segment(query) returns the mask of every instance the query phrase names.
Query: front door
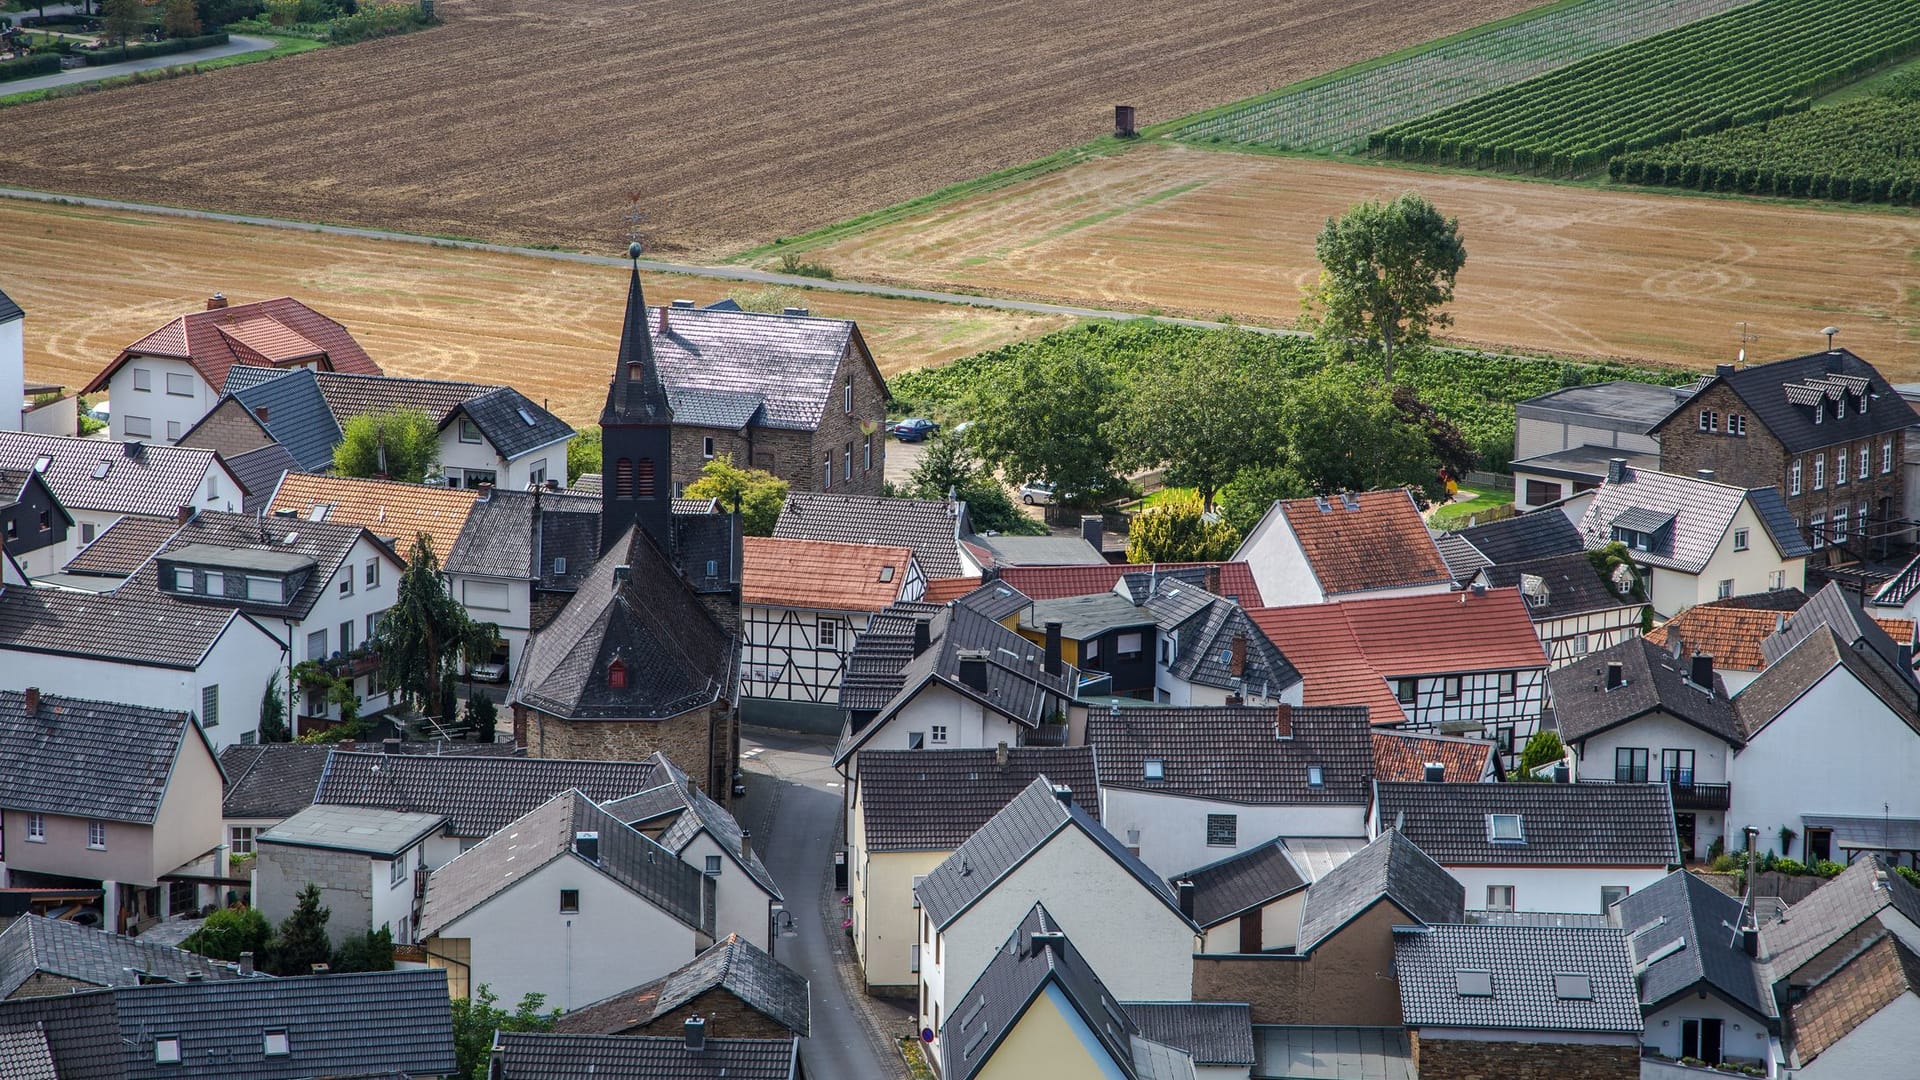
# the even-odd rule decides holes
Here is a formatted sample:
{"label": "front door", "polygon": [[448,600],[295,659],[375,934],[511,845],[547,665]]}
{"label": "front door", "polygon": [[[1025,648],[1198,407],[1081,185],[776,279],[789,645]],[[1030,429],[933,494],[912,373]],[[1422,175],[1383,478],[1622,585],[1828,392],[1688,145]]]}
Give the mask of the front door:
{"label": "front door", "polygon": [[1824,861],[1831,861],[1832,837],[1832,830],[1809,828],[1806,832],[1806,852],[1809,863]]}
{"label": "front door", "polygon": [[1683,861],[1693,861],[1695,857],[1695,815],[1691,813],[1677,813],[1675,817],[1677,835]]}

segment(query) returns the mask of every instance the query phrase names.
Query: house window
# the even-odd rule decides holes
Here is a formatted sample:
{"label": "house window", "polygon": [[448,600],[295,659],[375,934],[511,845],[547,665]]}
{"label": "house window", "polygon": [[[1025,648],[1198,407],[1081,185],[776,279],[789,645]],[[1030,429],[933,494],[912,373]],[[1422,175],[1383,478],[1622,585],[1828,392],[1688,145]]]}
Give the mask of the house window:
{"label": "house window", "polygon": [[350,620],[339,624],[339,636],[340,651],[349,652],[353,647],[352,637],[356,625],[355,621]]}
{"label": "house window", "polygon": [[1700,410],[1698,421],[1699,430],[1703,432],[1718,432],[1718,413],[1713,410]]}
{"label": "house window", "polygon": [[1662,753],[1662,777],[1666,782],[1683,786],[1691,786],[1694,781],[1695,750],[1665,749]]}
{"label": "house window", "polygon": [[254,854],[255,846],[256,827],[248,826],[231,826],[229,830],[229,846],[230,854],[235,856],[250,855]]}
{"label": "house window", "polygon": [[162,1035],[155,1038],[154,1058],[155,1064],[180,1064],[182,1060],[181,1041],[179,1035]]}
{"label": "house window", "polygon": [[1499,675],[1499,696],[1506,698],[1514,697],[1517,689],[1517,674],[1513,672],[1504,672]]}
{"label": "house window", "polygon": [[30,813],[28,817],[27,840],[38,843],[45,843],[46,837],[44,815],[40,813]]}
{"label": "house window", "polygon": [[848,374],[843,385],[843,409],[846,414],[851,415],[854,407],[853,380],[852,374]]}
{"label": "house window", "polygon": [[544,486],[547,479],[547,465],[543,458],[529,467],[529,481],[532,486],[539,487]]}
{"label": "house window", "polygon": [[183,427],[181,422],[176,420],[169,420],[167,423],[167,437],[169,441],[178,441],[181,437],[183,433]]}
{"label": "house window", "polygon": [[1802,462],[1797,459],[1790,466],[1789,486],[1791,495],[1800,495],[1802,491]]}
{"label": "house window", "polygon": [[1882,448],[1880,472],[1884,475],[1892,472],[1893,446],[1893,441],[1889,439],[1883,442]]}
{"label": "house window", "polygon": [[378,558],[368,560],[364,566],[364,583],[366,588],[370,589],[377,588],[380,582],[380,566]]}
{"label": "house window", "polygon": [[948,740],[948,729],[946,725],[936,724],[930,726],[930,737],[932,743],[939,744],[945,744]]}
{"label": "house window", "polygon": [[1524,828],[1522,818],[1519,814],[1489,814],[1488,819],[1488,840],[1493,843],[1525,843]]}
{"label": "house window", "polygon": [[1615,783],[1646,783],[1648,779],[1649,751],[1645,748],[1621,747],[1616,749],[1616,768]]}
{"label": "house window", "polygon": [[1741,436],[1746,435],[1746,417],[1742,414],[1729,414],[1727,418],[1727,430],[1730,435]]}
{"label": "house window", "polygon": [[1165,780],[1164,759],[1146,759],[1143,764],[1143,779],[1152,782],[1160,782]]}
{"label": "house window", "polygon": [[1237,847],[1237,816],[1232,814],[1207,814],[1206,819],[1206,844],[1211,847]]}
{"label": "house window", "polygon": [[627,671],[626,666],[622,661],[616,660],[609,664],[607,671],[607,686],[611,689],[625,689],[627,685]]}
{"label": "house window", "polygon": [[1847,539],[1847,525],[1849,510],[1847,506],[1842,505],[1834,508],[1832,522],[1832,539],[1835,544],[1844,543]]}
{"label": "house window", "polygon": [[192,375],[183,373],[167,373],[165,380],[166,394],[173,396],[191,397],[194,391]]}
{"label": "house window", "polygon": [[1602,886],[1601,891],[1601,913],[1605,914],[1611,907],[1630,894],[1630,886]]}
{"label": "house window", "polygon": [[1775,570],[1770,573],[1768,587],[1770,591],[1779,591],[1785,588],[1785,570]]}
{"label": "house window", "polygon": [[553,560],[552,571],[553,576],[562,576],[566,574],[567,570],[567,559],[563,556],[556,556]]}
{"label": "house window", "polygon": [[133,381],[133,387],[136,391],[151,392],[151,370],[137,367],[132,369]]}
{"label": "house window", "polygon": [[307,658],[311,660],[318,660],[325,659],[328,653],[327,646],[328,632],[324,629],[309,632],[307,639]]}
{"label": "house window", "polygon": [[818,638],[820,647],[824,649],[837,649],[838,629],[838,620],[830,618],[820,618],[817,623]]}
{"label": "house window", "polygon": [[715,457],[715,439],[711,436],[707,436],[703,438],[703,457],[707,459],[711,459]]}
{"label": "house window", "polygon": [[1525,489],[1526,501],[1529,506],[1538,506],[1557,501],[1562,497],[1565,488],[1561,483],[1531,479],[1527,479]]}
{"label": "house window", "polygon": [[1847,395],[1843,394],[1836,400],[1836,419],[1844,419],[1847,414],[1847,406],[1848,400]]}
{"label": "house window", "polygon": [[203,686],[201,696],[201,723],[203,728],[211,728],[219,725],[219,685]]}
{"label": "house window", "polygon": [[1733,550],[1739,552],[1749,550],[1749,542],[1750,536],[1748,528],[1738,528],[1733,531]]}
{"label": "house window", "polygon": [[1171,655],[1170,641],[1166,638],[1161,638],[1158,643],[1158,663],[1164,666],[1169,663]]}
{"label": "house window", "polygon": [[851,481],[853,473],[854,442],[849,441],[844,445],[843,456],[843,480]]}
{"label": "house window", "polygon": [[1486,908],[1491,911],[1503,911],[1510,912],[1514,910],[1515,896],[1515,887],[1511,885],[1488,885]]}
{"label": "house window", "polygon": [[1825,486],[1825,473],[1826,459],[1824,454],[1814,457],[1813,484],[1813,490],[1823,490]]}
{"label": "house window", "polygon": [[1848,482],[1849,463],[1847,451],[1843,448],[1834,453],[1834,487],[1845,486]]}
{"label": "house window", "polygon": [[925,744],[925,733],[918,731],[908,732],[908,748],[914,750],[924,749]]}
{"label": "house window", "polygon": [[405,855],[403,854],[390,862],[390,887],[396,887],[406,880],[408,871]]}
{"label": "house window", "polygon": [[1414,704],[1417,699],[1417,679],[1399,679],[1397,683],[1396,693],[1398,701],[1403,704]]}
{"label": "house window", "polygon": [[105,850],[107,846],[106,829],[105,821],[89,821],[88,826],[88,838],[87,845],[90,850]]}
{"label": "house window", "polygon": [[1826,547],[1826,519],[1824,513],[1818,513],[1811,516],[1809,523],[1809,530],[1811,534],[1811,546],[1816,550]]}
{"label": "house window", "polygon": [[578,889],[560,889],[559,894],[559,912],[565,914],[573,914],[580,912],[580,893]]}
{"label": "house window", "polygon": [[704,873],[710,877],[718,877],[722,871],[722,857],[718,855],[706,855],[704,862]]}
{"label": "house window", "polygon": [[1717,599],[1730,599],[1734,594],[1734,579],[1723,579],[1718,582],[1717,589]]}
{"label": "house window", "polygon": [[338,595],[343,596],[350,596],[354,594],[354,575],[349,567],[338,582]]}
{"label": "house window", "polygon": [[823,456],[823,489],[830,489],[833,478],[833,454],[830,449]]}
{"label": "house window", "polygon": [[1120,659],[1124,661],[1138,660],[1142,654],[1143,648],[1143,634],[1136,632],[1119,634],[1116,643],[1116,648]]}
{"label": "house window", "polygon": [[863,437],[863,471],[870,471],[873,467],[873,436],[869,434]]}
{"label": "house window", "polygon": [[910,962],[910,971],[916,973],[920,971],[920,943],[916,942],[911,945]]}
{"label": "house window", "polygon": [[1813,407],[1813,421],[1816,425],[1822,424],[1824,420],[1825,408],[1824,400],[1817,400]]}
{"label": "house window", "polygon": [[366,621],[366,637],[370,642],[378,636],[380,621],[385,612],[375,612],[367,614]]}
{"label": "house window", "polygon": [[129,415],[124,417],[124,434],[131,438],[150,438],[152,430],[150,418]]}
{"label": "house window", "polygon": [[1446,676],[1443,681],[1443,696],[1445,700],[1451,701],[1458,700],[1461,694],[1461,678],[1457,676]]}
{"label": "house window", "polygon": [[1871,474],[1871,459],[1870,447],[1863,445],[1858,452],[1858,479],[1863,480],[1869,479]]}
{"label": "house window", "polygon": [[96,534],[96,525],[92,523],[82,523],[81,528],[81,540],[83,545],[92,543]]}
{"label": "house window", "polygon": [[463,443],[477,444],[482,441],[480,429],[471,419],[462,418],[459,423],[458,434],[458,440]]}

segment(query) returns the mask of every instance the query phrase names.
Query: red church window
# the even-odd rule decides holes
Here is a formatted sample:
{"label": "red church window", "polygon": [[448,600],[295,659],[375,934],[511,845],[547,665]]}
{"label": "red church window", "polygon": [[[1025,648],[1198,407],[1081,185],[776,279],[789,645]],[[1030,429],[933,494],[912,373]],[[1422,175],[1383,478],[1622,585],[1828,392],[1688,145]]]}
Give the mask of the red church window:
{"label": "red church window", "polygon": [[616,660],[609,665],[607,672],[607,684],[610,689],[625,689],[627,685],[627,670],[623,662]]}
{"label": "red church window", "polygon": [[615,469],[615,495],[620,498],[632,498],[634,491],[634,469],[632,459],[622,458],[617,461]]}

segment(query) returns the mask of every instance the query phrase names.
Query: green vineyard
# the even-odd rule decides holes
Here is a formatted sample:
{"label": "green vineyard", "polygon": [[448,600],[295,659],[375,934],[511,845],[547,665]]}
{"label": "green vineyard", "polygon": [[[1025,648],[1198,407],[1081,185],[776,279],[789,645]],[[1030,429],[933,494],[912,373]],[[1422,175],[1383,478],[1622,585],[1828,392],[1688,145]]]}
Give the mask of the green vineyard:
{"label": "green vineyard", "polygon": [[1609,163],[1609,177],[1616,181],[1710,191],[1908,205],[1920,203],[1920,104],[1875,98],[1778,117],[1770,121],[1618,156]]}
{"label": "green vineyard", "polygon": [[1758,0],[1732,11],[1605,52],[1562,69],[1374,133],[1368,144],[1376,152],[1413,160],[1507,170],[1575,174],[1597,170],[1613,157],[1771,119],[1804,107],[1808,99],[1890,61],[1920,52],[1920,0]]}

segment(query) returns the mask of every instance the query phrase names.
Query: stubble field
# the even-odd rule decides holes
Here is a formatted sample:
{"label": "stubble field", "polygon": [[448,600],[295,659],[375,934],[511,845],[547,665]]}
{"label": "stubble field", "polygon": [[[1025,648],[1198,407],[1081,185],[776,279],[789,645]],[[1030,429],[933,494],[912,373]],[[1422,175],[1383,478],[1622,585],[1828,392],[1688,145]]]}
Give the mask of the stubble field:
{"label": "stubble field", "polygon": [[1744,321],[1759,340],[1747,346],[1752,358],[1778,358],[1813,351],[1825,325],[1838,325],[1844,342],[1896,379],[1920,379],[1920,215],[1898,211],[1805,206],[1609,190],[1149,144],[825,242],[804,254],[848,278],[1287,325],[1299,316],[1302,290],[1318,276],[1312,243],[1323,221],[1361,200],[1418,190],[1459,223],[1470,257],[1457,282],[1454,340],[1497,347],[1702,365],[1734,359]]}
{"label": "stubble field", "polygon": [[[223,291],[236,303],[289,294],[343,323],[390,374],[508,383],[577,424],[596,421],[617,347],[627,276],[621,269],[514,256],[0,199],[0,286],[25,309],[27,378],[78,388],[130,342]],[[884,372],[939,362],[1070,325],[1070,319],[836,293],[784,290],[761,298],[777,305],[808,306],[817,315],[855,319]],[[650,303],[686,297],[702,303],[757,290],[710,279],[648,275],[643,280]]]}
{"label": "stubble field", "polygon": [[884,207],[1109,133],[1113,104],[1138,105],[1142,123],[1159,122],[1532,7],[1533,0],[1315,0],[1156,2],[1152,0],[742,0],[717,10],[653,0],[615,6],[578,0],[442,0],[442,28],[197,76],[6,109],[0,151],[0,183],[46,191],[606,252],[624,247],[630,195],[647,208],[655,253],[710,258]]}

